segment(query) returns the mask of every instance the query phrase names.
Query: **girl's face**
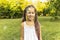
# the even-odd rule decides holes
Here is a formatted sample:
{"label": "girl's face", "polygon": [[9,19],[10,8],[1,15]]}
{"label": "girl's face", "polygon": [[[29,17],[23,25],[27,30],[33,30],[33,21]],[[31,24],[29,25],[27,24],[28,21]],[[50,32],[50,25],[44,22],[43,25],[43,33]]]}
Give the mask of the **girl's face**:
{"label": "girl's face", "polygon": [[34,20],[35,16],[35,9],[33,7],[29,7],[27,10],[26,15],[26,19],[31,21]]}

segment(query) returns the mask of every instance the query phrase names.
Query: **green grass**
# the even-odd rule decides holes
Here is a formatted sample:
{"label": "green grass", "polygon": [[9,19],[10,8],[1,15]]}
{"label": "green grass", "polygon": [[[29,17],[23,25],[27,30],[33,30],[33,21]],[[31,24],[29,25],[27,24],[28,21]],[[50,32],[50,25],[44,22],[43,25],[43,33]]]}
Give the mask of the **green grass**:
{"label": "green grass", "polygon": [[58,21],[52,21],[51,23],[50,18],[52,17],[39,17],[39,21],[41,24],[42,34],[43,40],[60,40],[60,20]]}
{"label": "green grass", "polygon": [[[21,21],[21,19],[0,19],[0,40],[19,40],[20,36],[20,32],[21,30],[20,29],[21,25],[20,27]],[[60,40],[60,20],[56,21],[50,21],[50,18],[52,17],[38,17],[39,21],[41,25],[42,35],[43,40]]]}
{"label": "green grass", "polygon": [[0,40],[19,40],[20,34],[20,20],[18,19],[0,19]]}

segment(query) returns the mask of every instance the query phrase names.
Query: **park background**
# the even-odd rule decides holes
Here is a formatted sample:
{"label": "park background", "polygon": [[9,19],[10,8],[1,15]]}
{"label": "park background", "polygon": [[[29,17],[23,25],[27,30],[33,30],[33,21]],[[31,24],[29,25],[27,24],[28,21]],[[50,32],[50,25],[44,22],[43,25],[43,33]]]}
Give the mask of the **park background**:
{"label": "park background", "polygon": [[38,15],[38,19],[41,25],[42,37],[43,40],[60,40],[60,0],[0,0],[0,40],[19,40],[20,38],[20,32],[21,30],[20,29],[21,25],[20,27],[22,18],[24,8],[27,6],[32,4],[33,5],[34,5],[37,10]]}

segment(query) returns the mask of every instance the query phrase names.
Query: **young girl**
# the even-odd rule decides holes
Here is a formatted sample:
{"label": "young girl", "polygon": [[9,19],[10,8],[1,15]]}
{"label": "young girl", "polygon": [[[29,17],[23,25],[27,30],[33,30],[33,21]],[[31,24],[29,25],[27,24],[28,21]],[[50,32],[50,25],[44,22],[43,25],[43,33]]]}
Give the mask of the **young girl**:
{"label": "young girl", "polygon": [[36,8],[32,5],[30,5],[26,7],[24,11],[23,17],[21,25],[22,29],[21,27],[21,35],[20,40],[42,40],[41,34],[41,30],[40,25],[37,18]]}

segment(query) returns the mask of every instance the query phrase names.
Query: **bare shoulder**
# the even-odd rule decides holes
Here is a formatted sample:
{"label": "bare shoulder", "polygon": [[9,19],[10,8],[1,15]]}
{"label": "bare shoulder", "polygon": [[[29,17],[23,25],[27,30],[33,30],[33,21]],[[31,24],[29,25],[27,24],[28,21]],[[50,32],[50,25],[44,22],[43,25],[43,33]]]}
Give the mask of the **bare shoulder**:
{"label": "bare shoulder", "polygon": [[22,21],[21,26],[24,26],[24,22],[23,23]]}
{"label": "bare shoulder", "polygon": [[23,32],[24,26],[24,22],[22,22],[21,25],[21,29]]}
{"label": "bare shoulder", "polygon": [[23,30],[24,26],[24,22],[21,23],[21,27]]}

